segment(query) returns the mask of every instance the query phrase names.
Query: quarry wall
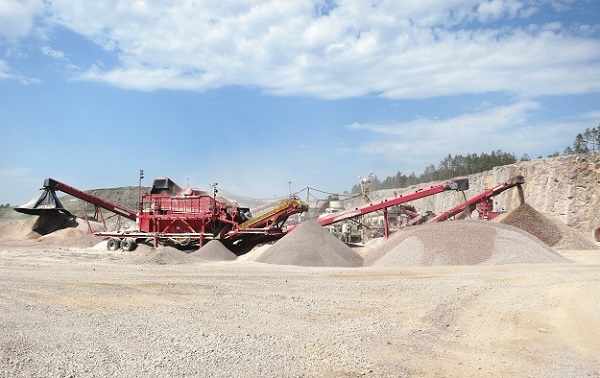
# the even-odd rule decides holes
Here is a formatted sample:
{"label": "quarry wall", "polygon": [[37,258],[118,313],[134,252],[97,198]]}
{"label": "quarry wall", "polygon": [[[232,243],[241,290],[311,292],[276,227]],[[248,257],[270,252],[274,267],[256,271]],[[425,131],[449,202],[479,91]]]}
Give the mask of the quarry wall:
{"label": "quarry wall", "polygon": [[[459,192],[447,192],[412,202],[418,211],[430,210],[438,214],[459,204],[481,192],[517,175],[524,175],[525,181],[523,188],[526,202],[538,211],[554,218],[567,225],[583,231],[590,231],[596,227],[600,227],[600,153],[580,155],[572,155],[538,159],[495,168],[489,171],[469,176],[469,189],[464,194]],[[494,198],[495,210],[510,210],[518,207],[519,201],[517,189],[510,189]],[[369,196],[372,202],[377,202],[383,199],[438,183],[438,182],[422,184],[405,189],[373,191]]]}

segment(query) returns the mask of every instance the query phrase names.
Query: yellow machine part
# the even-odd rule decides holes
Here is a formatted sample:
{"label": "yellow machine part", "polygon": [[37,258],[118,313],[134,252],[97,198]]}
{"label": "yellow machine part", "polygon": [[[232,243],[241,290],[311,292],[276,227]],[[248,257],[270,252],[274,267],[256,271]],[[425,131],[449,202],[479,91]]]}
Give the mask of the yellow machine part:
{"label": "yellow machine part", "polygon": [[263,222],[273,216],[287,209],[295,209],[308,208],[308,205],[302,201],[295,199],[283,199],[277,206],[258,215],[244,222],[239,226],[241,229],[245,228],[249,228],[254,225]]}

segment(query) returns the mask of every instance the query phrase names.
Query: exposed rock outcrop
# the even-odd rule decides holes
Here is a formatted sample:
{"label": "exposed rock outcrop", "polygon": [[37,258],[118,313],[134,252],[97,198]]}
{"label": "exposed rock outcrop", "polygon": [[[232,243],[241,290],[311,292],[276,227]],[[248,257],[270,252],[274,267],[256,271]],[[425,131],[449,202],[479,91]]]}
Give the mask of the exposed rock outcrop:
{"label": "exposed rock outcrop", "polygon": [[[489,171],[469,176],[469,190],[465,192],[466,198],[470,198],[483,191],[492,187],[505,180],[517,175],[524,175],[525,181],[523,187],[526,202],[538,211],[559,221],[564,224],[582,231],[590,231],[595,227],[600,227],[600,153],[593,154],[560,156],[549,158],[543,158],[495,168]],[[420,211],[430,210],[438,214],[465,201],[465,195],[457,192],[446,192],[411,203]],[[518,190],[508,190],[494,198],[495,210],[511,210],[519,206]],[[370,196],[373,203],[386,198],[394,197],[394,192],[399,194],[437,183],[421,184],[405,189],[373,191]]]}

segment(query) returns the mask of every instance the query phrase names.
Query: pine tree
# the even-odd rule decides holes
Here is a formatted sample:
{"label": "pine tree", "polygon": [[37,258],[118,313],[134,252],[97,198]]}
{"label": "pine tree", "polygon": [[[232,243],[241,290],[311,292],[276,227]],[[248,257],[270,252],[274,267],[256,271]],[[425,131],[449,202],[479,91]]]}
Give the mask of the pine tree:
{"label": "pine tree", "polygon": [[591,128],[586,128],[583,134],[583,138],[584,138],[587,144],[588,148],[589,151],[593,153],[596,152],[597,148],[597,140],[598,130],[595,128],[589,129]]}
{"label": "pine tree", "polygon": [[575,140],[573,144],[573,149],[574,153],[578,154],[582,154],[589,153],[588,143],[583,134],[581,133],[580,133],[576,135]]}

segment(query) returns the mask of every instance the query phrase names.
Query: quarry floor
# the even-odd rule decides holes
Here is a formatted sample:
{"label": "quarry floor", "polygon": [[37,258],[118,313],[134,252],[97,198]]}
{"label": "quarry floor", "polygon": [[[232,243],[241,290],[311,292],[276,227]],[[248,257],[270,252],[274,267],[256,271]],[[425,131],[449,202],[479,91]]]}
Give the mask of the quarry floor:
{"label": "quarry floor", "polygon": [[122,253],[79,248],[49,248],[11,241],[0,246],[0,377],[52,376],[57,377],[205,376],[222,377],[471,377],[489,376],[550,377],[600,377],[600,251],[560,251],[571,263],[491,266],[462,266],[399,268],[312,268],[263,264],[249,261],[173,264],[149,264],[129,259]]}

